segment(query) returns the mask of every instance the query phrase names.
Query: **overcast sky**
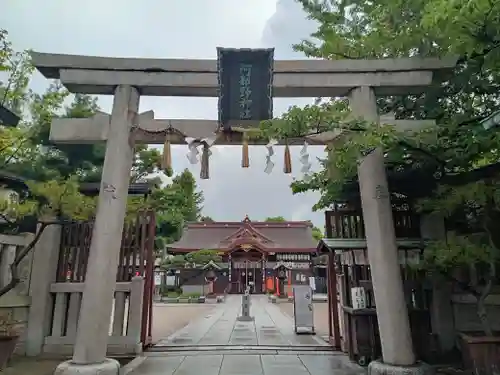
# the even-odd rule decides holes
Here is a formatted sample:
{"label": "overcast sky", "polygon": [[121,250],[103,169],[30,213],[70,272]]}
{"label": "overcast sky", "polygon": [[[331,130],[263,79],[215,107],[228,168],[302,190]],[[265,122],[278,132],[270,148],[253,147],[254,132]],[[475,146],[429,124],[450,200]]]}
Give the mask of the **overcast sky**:
{"label": "overcast sky", "polygon": [[[81,2],[65,0],[2,0],[0,15],[0,28],[6,28],[16,49],[31,49],[42,52],[121,57],[180,58],[216,58],[216,47],[250,48],[275,47],[275,59],[295,59],[304,57],[292,51],[292,44],[298,42],[315,30],[314,24],[306,20],[301,7],[292,0],[141,0],[124,0],[116,1],[88,0]],[[209,180],[199,180],[199,165],[191,166],[186,158],[187,146],[175,146],[173,152],[173,168],[179,172],[188,167],[198,179],[198,185],[205,195],[204,214],[218,220],[231,221],[242,220],[247,213],[251,219],[258,220],[270,216],[283,216],[291,220],[311,220],[322,228],[324,224],[323,212],[312,213],[311,207],[319,198],[314,194],[292,196],[289,185],[293,177],[300,177],[299,153],[300,147],[292,147],[292,176],[283,174],[283,148],[276,150],[274,171],[269,175],[263,172],[266,152],[264,147],[250,147],[250,169],[241,169],[241,147],[217,146],[211,158]],[[217,98],[161,98],[141,97],[141,111],[153,109],[157,118],[178,118],[217,119]],[[275,115],[279,115],[291,105],[309,103],[312,99],[274,99]],[[38,72],[32,83],[32,89],[41,92],[48,83]],[[324,155],[321,147],[309,147],[314,169],[319,167],[315,157]],[[100,97],[99,102],[104,111],[110,111],[111,97]]]}

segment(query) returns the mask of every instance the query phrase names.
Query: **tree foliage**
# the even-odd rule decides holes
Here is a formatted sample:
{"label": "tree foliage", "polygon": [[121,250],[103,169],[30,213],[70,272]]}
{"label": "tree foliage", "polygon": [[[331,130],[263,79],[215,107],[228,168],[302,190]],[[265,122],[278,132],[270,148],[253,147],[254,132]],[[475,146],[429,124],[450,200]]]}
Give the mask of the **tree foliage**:
{"label": "tree foliage", "polygon": [[[0,201],[0,212],[7,224],[3,228],[19,228],[19,223],[31,218],[41,226],[33,242],[20,252],[11,267],[12,281],[0,294],[4,294],[18,283],[16,267],[35,245],[46,226],[71,220],[85,220],[94,216],[97,199],[81,195],[79,188],[81,182],[98,182],[101,178],[105,149],[104,144],[80,145],[53,144],[49,139],[50,125],[53,118],[58,117],[84,118],[95,115],[100,109],[96,98],[87,95],[77,94],[73,96],[58,82],[52,82],[42,94],[29,90],[30,80],[34,71],[28,51],[17,52],[9,41],[6,30],[0,30],[0,104],[10,109],[22,118],[18,128],[0,126],[0,171],[30,180],[27,184],[29,189],[14,200]],[[160,173],[160,151],[137,144],[130,182],[147,181],[155,188],[146,200],[141,197],[129,197],[127,208],[128,216],[133,215],[140,209],[154,209],[156,213],[157,231],[157,248],[163,249],[165,243],[179,238],[184,221],[196,221],[200,217],[203,199],[202,193],[197,191],[195,179],[187,169],[173,178],[173,182],[163,187],[159,186],[157,179],[149,175]]]}
{"label": "tree foliage", "polygon": [[357,166],[362,157],[376,147],[383,148],[392,196],[428,212],[434,211],[447,216],[457,235],[445,243],[435,243],[427,248],[425,262],[428,268],[435,268],[450,276],[449,267],[472,266],[481,271],[478,285],[465,284],[466,289],[478,299],[478,313],[486,333],[491,333],[485,318],[484,301],[495,278],[500,244],[498,221],[500,208],[497,202],[499,173],[498,152],[500,131],[483,129],[479,122],[496,110],[500,101],[500,2],[485,0],[414,0],[406,1],[383,0],[375,2],[356,0],[331,0],[327,1],[299,0],[309,17],[317,22],[319,28],[311,36],[294,47],[309,57],[329,59],[362,59],[458,56],[457,66],[451,74],[439,76],[440,83],[429,87],[424,94],[386,97],[378,98],[379,113],[393,113],[397,119],[435,119],[438,126],[409,133],[400,131],[390,124],[375,125],[355,118],[348,110],[348,101],[342,98],[330,98],[302,108],[293,107],[280,118],[260,124],[263,136],[281,139],[329,131],[343,132],[341,136],[327,147],[328,157],[322,160],[322,169],[307,178],[292,182],[292,192],[319,191],[322,197],[313,209],[327,208],[336,203],[346,203],[359,207],[359,188],[357,182]]}
{"label": "tree foliage", "polygon": [[154,189],[148,198],[146,203],[147,207],[155,211],[157,222],[157,229],[156,236],[157,248],[164,249],[166,245],[175,241],[181,237],[182,231],[185,223],[191,221],[198,221],[201,217],[202,206],[204,198],[202,192],[197,191],[195,178],[189,170],[185,169],[183,172],[173,178],[171,183],[161,188]]}
{"label": "tree foliage", "polygon": [[274,217],[268,217],[263,221],[268,222],[286,222],[287,220],[282,216],[276,216]]}
{"label": "tree foliage", "polygon": [[218,250],[204,249],[199,249],[201,250],[191,252],[184,255],[179,255],[171,256],[165,259],[162,265],[163,269],[171,269],[191,267],[202,267],[206,265],[211,262],[216,263],[221,262],[222,258]]}
{"label": "tree foliage", "polygon": [[317,227],[313,227],[312,230],[312,236],[314,240],[318,242],[324,238],[325,237],[323,231],[319,228]]}

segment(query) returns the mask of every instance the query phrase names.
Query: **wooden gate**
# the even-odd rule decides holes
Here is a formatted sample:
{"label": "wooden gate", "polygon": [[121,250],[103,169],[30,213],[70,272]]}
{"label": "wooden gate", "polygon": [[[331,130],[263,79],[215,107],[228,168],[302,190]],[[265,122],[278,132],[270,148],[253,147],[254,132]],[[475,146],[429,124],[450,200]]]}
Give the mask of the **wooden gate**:
{"label": "wooden gate", "polygon": [[[142,276],[144,280],[144,290],[142,308],[141,341],[145,347],[151,344],[152,330],[152,305],[154,282],[154,262],[155,216],[153,211],[140,211],[134,219],[125,221],[116,276],[116,282],[130,282],[134,276]],[[81,283],[85,281],[94,221],[65,224],[62,229],[61,245],[56,277],[56,282]],[[123,301],[127,304],[131,301]]]}

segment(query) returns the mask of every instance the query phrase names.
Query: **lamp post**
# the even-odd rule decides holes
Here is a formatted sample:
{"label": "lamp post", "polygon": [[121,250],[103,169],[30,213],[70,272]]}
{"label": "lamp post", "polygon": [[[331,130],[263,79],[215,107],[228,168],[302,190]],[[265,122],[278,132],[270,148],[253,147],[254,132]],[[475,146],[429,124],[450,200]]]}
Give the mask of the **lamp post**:
{"label": "lamp post", "polygon": [[278,297],[282,298],[286,298],[285,288],[284,284],[286,279],[287,279],[287,272],[289,269],[286,265],[282,264],[281,264],[276,267],[276,276],[278,279]]}

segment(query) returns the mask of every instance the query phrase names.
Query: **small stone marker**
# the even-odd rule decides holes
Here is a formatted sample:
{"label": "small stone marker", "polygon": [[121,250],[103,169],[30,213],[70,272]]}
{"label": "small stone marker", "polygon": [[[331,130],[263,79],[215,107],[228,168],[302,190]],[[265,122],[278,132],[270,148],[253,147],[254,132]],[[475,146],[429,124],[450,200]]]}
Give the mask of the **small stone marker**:
{"label": "small stone marker", "polygon": [[250,316],[250,298],[249,289],[247,289],[242,297],[242,311],[241,315],[236,319],[239,321],[253,321],[254,317]]}

